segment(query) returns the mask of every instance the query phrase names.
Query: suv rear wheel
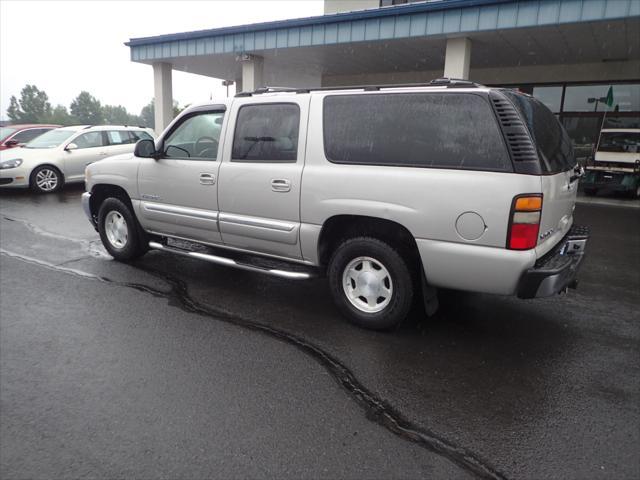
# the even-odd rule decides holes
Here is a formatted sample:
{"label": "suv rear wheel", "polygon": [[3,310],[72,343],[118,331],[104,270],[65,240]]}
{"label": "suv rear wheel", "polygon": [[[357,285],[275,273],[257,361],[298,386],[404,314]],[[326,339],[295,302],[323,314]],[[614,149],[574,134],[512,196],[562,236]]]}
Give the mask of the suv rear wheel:
{"label": "suv rear wheel", "polygon": [[344,315],[357,325],[368,329],[383,330],[398,326],[407,315],[411,308],[414,291],[414,284],[410,270],[404,259],[393,247],[378,239],[369,237],[358,237],[346,241],[337,248],[330,260],[327,273],[331,290],[334,300]]}
{"label": "suv rear wheel", "polygon": [[107,198],[100,206],[98,217],[98,229],[103,244],[111,256],[120,261],[129,261],[137,258],[146,253],[147,247],[143,233],[135,217],[128,206],[118,198]]}

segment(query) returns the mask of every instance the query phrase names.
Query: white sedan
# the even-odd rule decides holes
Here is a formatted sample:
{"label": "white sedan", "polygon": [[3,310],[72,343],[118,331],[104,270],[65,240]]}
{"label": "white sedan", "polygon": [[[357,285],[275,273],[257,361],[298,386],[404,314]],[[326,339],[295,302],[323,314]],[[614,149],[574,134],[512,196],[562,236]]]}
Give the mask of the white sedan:
{"label": "white sedan", "polygon": [[80,182],[84,181],[84,172],[87,165],[113,155],[133,152],[136,142],[141,139],[153,139],[153,131],[142,127],[122,126],[71,126],[55,129],[43,134],[21,148],[10,149],[0,152],[0,187],[29,187],[39,193],[51,193],[60,189],[65,183]]}

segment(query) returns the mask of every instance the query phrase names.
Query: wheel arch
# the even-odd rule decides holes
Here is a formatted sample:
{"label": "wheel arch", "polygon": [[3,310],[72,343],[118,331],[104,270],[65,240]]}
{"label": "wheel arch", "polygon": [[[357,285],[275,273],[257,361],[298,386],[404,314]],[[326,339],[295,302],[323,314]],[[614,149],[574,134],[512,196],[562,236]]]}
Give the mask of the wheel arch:
{"label": "wheel arch", "polygon": [[414,237],[405,226],[392,220],[377,217],[360,215],[336,215],[327,219],[323,224],[318,240],[317,252],[319,265],[327,265],[332,254],[340,243],[348,239],[363,236],[367,236],[379,239],[398,249],[410,264],[416,266],[421,265],[419,251]]}
{"label": "wheel arch", "polygon": [[129,195],[123,187],[111,184],[95,184],[91,190],[91,195],[89,204],[91,213],[94,218],[97,218],[100,207],[104,200],[111,197],[120,199],[122,201],[129,207],[134,215],[135,217],[135,212]]}
{"label": "wheel arch", "polygon": [[63,185],[66,181],[65,178],[65,174],[62,168],[59,166],[52,163],[42,163],[33,167],[29,173],[29,178],[30,184],[33,177],[34,172],[39,168],[43,167],[47,167],[52,168],[59,172],[61,176],[61,178]]}

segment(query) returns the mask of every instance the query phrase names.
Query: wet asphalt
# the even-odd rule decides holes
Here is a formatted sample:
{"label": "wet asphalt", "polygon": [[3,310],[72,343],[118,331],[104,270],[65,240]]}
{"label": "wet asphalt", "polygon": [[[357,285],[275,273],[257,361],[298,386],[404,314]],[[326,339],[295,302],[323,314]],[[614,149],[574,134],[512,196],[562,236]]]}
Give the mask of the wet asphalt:
{"label": "wet asphalt", "polygon": [[578,290],[554,298],[525,301],[507,297],[445,292],[438,315],[426,320],[418,312],[395,333],[367,332],[344,322],[332,304],[324,279],[296,283],[153,252],[131,265],[116,263],[105,253],[79,206],[81,186],[69,186],[59,193],[40,197],[27,192],[0,192],[0,478],[368,478],[515,478],[640,479],[640,208],[579,203],[575,223],[590,225],[592,232]]}

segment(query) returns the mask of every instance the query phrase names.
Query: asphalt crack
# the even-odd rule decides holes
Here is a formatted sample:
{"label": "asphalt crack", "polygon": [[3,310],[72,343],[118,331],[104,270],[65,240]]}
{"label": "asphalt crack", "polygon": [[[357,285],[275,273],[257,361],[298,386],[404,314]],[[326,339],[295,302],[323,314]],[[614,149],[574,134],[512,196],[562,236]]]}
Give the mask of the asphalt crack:
{"label": "asphalt crack", "polygon": [[264,334],[293,346],[319,363],[363,410],[367,419],[378,424],[399,437],[447,459],[462,469],[484,479],[507,479],[505,475],[480,456],[461,446],[455,444],[438,434],[413,423],[387,402],[379,397],[360,382],[349,368],[328,352],[301,337],[287,332],[243,317],[228,311],[199,303],[190,296],[186,282],[163,272],[136,264],[137,268],[167,283],[170,288],[166,291],[136,283],[123,282],[15,253],[0,248],[0,254],[52,270],[117,286],[129,288],[167,300],[169,304],[190,313],[235,325],[248,330]]}

